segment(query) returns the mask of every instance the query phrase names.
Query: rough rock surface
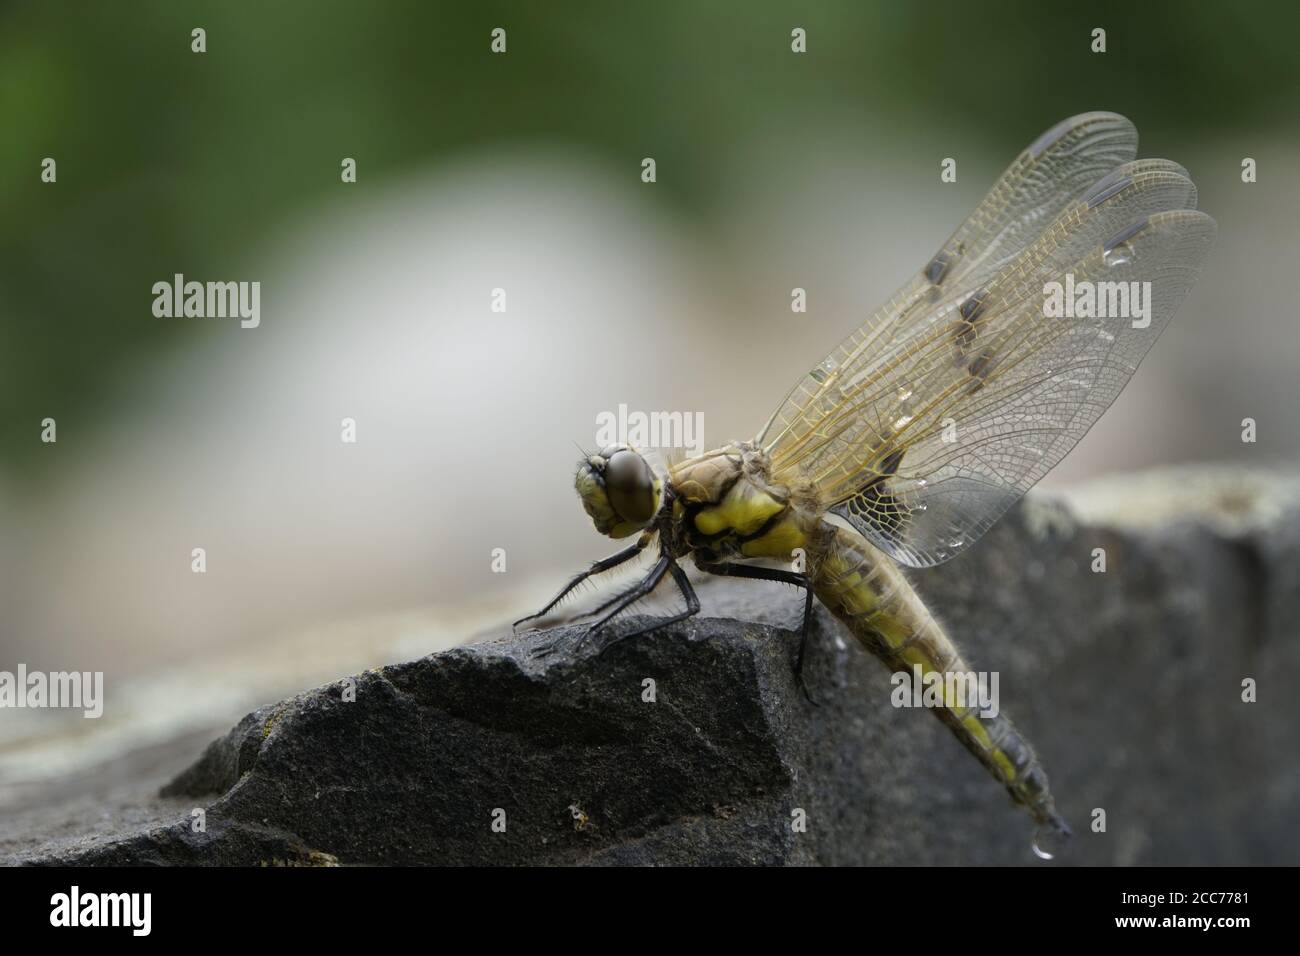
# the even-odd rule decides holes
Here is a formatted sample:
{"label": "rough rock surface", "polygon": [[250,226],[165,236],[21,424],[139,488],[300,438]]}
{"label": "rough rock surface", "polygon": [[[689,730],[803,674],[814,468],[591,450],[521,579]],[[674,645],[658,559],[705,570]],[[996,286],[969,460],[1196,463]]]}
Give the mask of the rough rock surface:
{"label": "rough rock surface", "polygon": [[[781,586],[724,581],[701,589],[706,615],[655,634],[615,644],[598,657],[572,651],[577,629],[567,629],[559,652],[541,660],[532,653],[539,634],[506,637],[357,675],[353,702],[342,680],[251,713],[126,823],[80,834],[51,833],[7,862],[110,864],[545,864],[1030,864],[1031,822],[929,713],[891,706],[889,674],[820,609],[806,675],[819,707],[804,701],[792,677],[798,598]],[[1300,511],[1289,479],[1209,475],[1192,480],[1170,475],[1126,488],[1124,509],[1082,522],[1053,498],[1032,498],[1006,518],[970,554],[912,578],[977,668],[1000,671],[1001,705],[1035,744],[1076,837],[1061,862],[1104,864],[1251,864],[1300,862],[1300,710],[1294,690],[1300,677]],[[1242,679],[1258,681],[1258,703],[1242,702]],[[206,832],[191,831],[192,809],[205,808]],[[1097,807],[1105,811],[1105,833],[1091,829]],[[1092,570],[1097,547],[1105,550],[1106,572]]]}

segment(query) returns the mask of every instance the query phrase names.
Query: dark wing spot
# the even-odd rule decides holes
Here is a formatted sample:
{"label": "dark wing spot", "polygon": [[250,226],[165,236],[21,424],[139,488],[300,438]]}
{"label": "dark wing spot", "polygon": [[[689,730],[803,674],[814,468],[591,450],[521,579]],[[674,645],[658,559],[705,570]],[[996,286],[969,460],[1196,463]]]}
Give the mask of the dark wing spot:
{"label": "dark wing spot", "polygon": [[876,530],[888,540],[899,542],[908,514],[898,498],[884,487],[885,480],[896,473],[907,449],[897,449],[884,456],[873,468],[874,474],[856,495],[849,499],[838,509],[847,512],[846,517],[852,517]]}
{"label": "dark wing spot", "polygon": [[996,363],[996,355],[991,349],[985,349],[968,363],[967,369],[973,381],[967,394],[973,394],[981,389]]}
{"label": "dark wing spot", "polygon": [[905,453],[905,449],[900,449],[893,452],[884,458],[876,468],[877,473],[882,477],[887,477],[895,474],[902,459]]}
{"label": "dark wing spot", "polygon": [[1116,247],[1126,242],[1145,229],[1148,225],[1149,220],[1145,218],[1123,229],[1104,244],[1104,252],[1110,252]]}
{"label": "dark wing spot", "polygon": [[963,319],[973,323],[977,321],[983,315],[988,294],[987,290],[980,290],[972,295],[961,304],[959,311]]}
{"label": "dark wing spot", "polygon": [[980,290],[964,301],[959,308],[959,318],[953,325],[953,338],[958,350],[958,366],[965,360],[966,354],[973,344],[978,333],[977,324],[985,314],[988,294],[987,290]]}
{"label": "dark wing spot", "polygon": [[954,324],[953,337],[958,349],[960,357],[964,357],[965,352],[974,343],[977,331],[974,323],[964,319],[960,319]]}
{"label": "dark wing spot", "polygon": [[931,284],[936,286],[941,284],[952,263],[952,258],[946,251],[942,250],[933,257],[924,270],[925,277]]}
{"label": "dark wing spot", "polygon": [[1095,184],[1082,199],[1090,210],[1094,208],[1121,192],[1133,184],[1132,178],[1120,175],[1118,169],[1108,174]]}

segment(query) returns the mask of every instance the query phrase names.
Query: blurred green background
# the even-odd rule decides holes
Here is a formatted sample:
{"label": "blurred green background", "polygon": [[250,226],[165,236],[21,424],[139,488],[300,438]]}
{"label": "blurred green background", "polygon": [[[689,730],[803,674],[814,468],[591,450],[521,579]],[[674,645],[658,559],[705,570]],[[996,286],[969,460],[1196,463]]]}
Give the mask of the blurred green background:
{"label": "blurred green background", "polygon": [[[97,780],[119,755],[193,732],[200,743],[251,708],[324,680],[448,647],[536,608],[568,573],[613,549],[594,532],[573,493],[574,444],[594,445],[597,416],[620,406],[704,415],[706,444],[753,437],[786,390],[930,257],[1020,150],[1061,119],[1094,109],[1124,112],[1139,127],[1141,154],[1183,162],[1221,229],[1200,281],[1117,404],[1045,482],[1059,487],[1110,474],[1105,498],[1128,500],[1129,471],[1183,463],[1294,468],[1300,458],[1294,277],[1300,202],[1299,4],[1283,3],[619,2],[0,2],[0,668],[105,670],[106,716],[95,722],[55,710],[6,711],[0,723],[0,807],[44,802],[41,780],[75,771]],[[261,281],[261,325],[152,316],[152,284],[180,272],[190,279]],[[508,53],[489,53],[492,28],[507,29]],[[1241,183],[1244,156],[1259,161],[1259,183]],[[808,289],[808,313],[791,313],[792,288]],[[1259,420],[1259,442],[1240,441],[1244,416]],[[509,289],[508,313],[488,309],[495,287]],[[342,158],[358,160],[358,182],[340,183]],[[792,28],[807,30],[808,53],[791,54]],[[58,444],[40,441],[43,418],[58,420]],[[57,184],[39,181],[44,157],[57,159]],[[939,182],[944,157],[958,160],[957,182]],[[207,30],[207,53],[190,52],[192,28]],[[1093,28],[1107,30],[1107,53],[1090,52]],[[640,182],[644,156],[656,158],[657,182]],[[344,417],[357,421],[357,443],[339,440]],[[192,573],[193,548],[207,549],[206,573]]]}
{"label": "blurred green background", "polygon": [[[606,551],[572,495],[573,444],[592,445],[595,415],[620,406],[704,415],[706,444],[753,436],[787,388],[922,264],[1025,145],[1066,116],[1099,108],[1128,114],[1142,133],[1140,155],[1172,157],[1188,167],[1221,231],[1201,281],[1116,407],[1047,480],[1052,485],[1168,463],[1293,464],[1300,456],[1292,278],[1300,196],[1295,4],[1108,3],[601,3],[237,2],[9,3],[0,14],[0,189],[0,607],[0,664],[141,669],[262,643],[295,628],[419,607],[436,629],[373,651],[376,662],[462,638],[534,604],[564,572]],[[260,280],[262,325],[152,316],[152,285],[179,272],[194,280]],[[1259,419],[1260,442],[1241,444],[1242,417]],[[495,574],[486,555],[499,546],[509,555],[509,573]],[[1258,159],[1260,182],[1241,183],[1241,157]],[[791,314],[791,288],[808,289],[809,312]],[[488,310],[493,288],[509,288],[508,313]],[[343,417],[359,422],[357,444],[339,442]],[[489,52],[492,28],[507,29],[507,54]],[[191,548],[207,548],[208,572],[191,573]],[[957,182],[939,182],[942,158],[958,159]],[[58,444],[39,440],[44,417],[58,420]],[[340,182],[342,158],[357,159],[358,182]],[[58,160],[58,183],[39,180],[45,156]],[[791,53],[792,28],[806,30],[808,53]],[[191,53],[192,28],[205,28],[207,53]],[[656,158],[657,182],[640,181],[644,156]],[[1091,52],[1093,28],[1107,30],[1105,54]]]}
{"label": "blurred green background", "polygon": [[[201,323],[152,319],[148,285],[179,270],[198,277],[236,276],[275,224],[305,209],[349,200],[339,184],[340,157],[356,157],[366,189],[474,149],[563,142],[622,166],[653,153],[662,173],[652,198],[707,233],[735,161],[730,144],[749,141],[777,121],[792,142],[826,116],[873,115],[879,124],[1010,158],[1034,132],[1073,112],[1118,108],[1136,120],[1146,139],[1229,138],[1264,124],[1293,124],[1300,113],[1295,51],[1300,5],[1243,3],[669,2],[652,3],[176,2],[8,2],[0,10],[0,453],[4,480],[26,485],[59,466],[36,439],[42,417],[55,416],[68,436],[108,414],[142,357],[190,347],[216,330]],[[933,181],[933,170],[900,163],[898,190]],[[491,56],[487,36],[496,25],[508,29],[508,55]],[[59,162],[56,187],[39,182],[40,160],[49,155]],[[808,55],[788,54],[792,26],[808,30]],[[189,31],[207,29],[208,54],[190,53]],[[1107,28],[1107,53],[1089,52],[1092,27]]]}

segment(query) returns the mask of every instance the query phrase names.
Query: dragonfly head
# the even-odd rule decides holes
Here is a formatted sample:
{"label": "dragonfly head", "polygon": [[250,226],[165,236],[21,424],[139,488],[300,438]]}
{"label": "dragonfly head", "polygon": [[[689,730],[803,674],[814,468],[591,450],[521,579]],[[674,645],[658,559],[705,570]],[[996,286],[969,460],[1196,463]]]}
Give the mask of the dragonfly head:
{"label": "dragonfly head", "polygon": [[649,526],[658,512],[663,496],[662,479],[657,476],[640,453],[625,445],[616,445],[586,457],[579,464],[575,481],[575,487],[587,512],[599,532],[613,538],[627,537]]}

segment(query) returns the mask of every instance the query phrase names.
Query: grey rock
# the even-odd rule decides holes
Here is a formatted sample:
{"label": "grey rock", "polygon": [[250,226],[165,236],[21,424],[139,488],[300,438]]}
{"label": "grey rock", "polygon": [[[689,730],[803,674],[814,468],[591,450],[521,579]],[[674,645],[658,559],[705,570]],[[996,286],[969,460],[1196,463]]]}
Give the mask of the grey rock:
{"label": "grey rock", "polygon": [[[581,628],[560,629],[560,651],[544,659],[532,653],[543,634],[508,636],[357,675],[353,702],[341,681],[255,711],[215,742],[128,825],[38,840],[8,862],[99,864],[1031,864],[1032,823],[930,714],[891,706],[889,675],[823,610],[817,613],[806,678],[819,707],[802,698],[792,674],[800,600],[791,589],[729,580],[700,584],[707,616],[614,645],[598,656],[576,649]],[[1053,498],[1032,498],[1011,513],[970,554],[912,578],[976,668],[1000,672],[1001,705],[1035,744],[1076,837],[1059,862],[1097,864],[1268,864],[1300,862],[1300,711],[1294,689],[1300,677],[1300,511],[1291,479],[1195,474],[1151,477],[1110,498],[1139,514],[1112,513],[1083,522]],[[191,807],[206,808],[206,833],[191,832]],[[1242,702],[1242,679],[1258,682],[1258,703]],[[1105,549],[1106,572],[1092,571],[1095,548]],[[1092,829],[1097,809],[1105,810],[1106,831]]]}

